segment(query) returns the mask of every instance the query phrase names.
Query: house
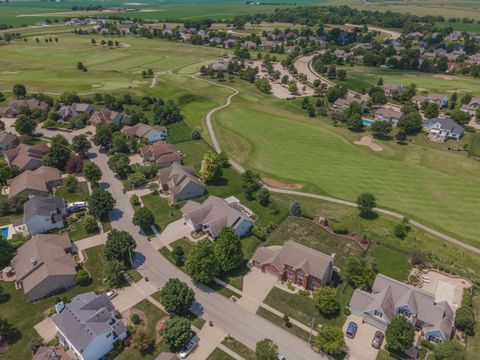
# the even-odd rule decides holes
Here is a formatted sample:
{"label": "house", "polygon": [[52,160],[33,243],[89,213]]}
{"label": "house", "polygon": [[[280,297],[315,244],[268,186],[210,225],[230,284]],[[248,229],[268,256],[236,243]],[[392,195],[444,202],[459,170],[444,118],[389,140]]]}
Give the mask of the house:
{"label": "house", "polygon": [[123,125],[131,123],[131,116],[123,112],[118,112],[105,108],[99,111],[95,111],[89,120],[89,124],[96,126],[101,123],[104,123],[112,125]]}
{"label": "house", "polygon": [[57,330],[57,335],[61,344],[68,348],[81,360],[97,360],[102,358],[113,349],[115,342],[123,340],[127,337],[127,333],[125,325],[123,321],[115,317],[117,313],[107,294],[96,295],[93,291],[75,296],[69,303],[61,307],[59,313],[52,318],[53,323]]}
{"label": "house", "polygon": [[451,118],[433,118],[428,120],[423,124],[423,128],[428,131],[429,136],[437,139],[444,140],[448,138],[453,138],[459,140],[463,134],[464,128],[458,124]]}
{"label": "house", "polygon": [[341,59],[345,61],[348,57],[348,53],[344,50],[340,49],[336,49],[333,53],[333,56],[338,59]]}
{"label": "house", "polygon": [[208,67],[214,71],[219,72],[225,72],[228,70],[228,66],[227,62],[224,59],[220,59],[215,62],[210,64]]}
{"label": "house", "polygon": [[17,117],[21,113],[22,109],[26,109],[32,111],[37,110],[44,111],[48,110],[48,104],[33,98],[32,99],[16,100],[9,100],[8,107],[4,108],[0,108],[0,117],[13,118]]}
{"label": "house", "polygon": [[144,139],[150,143],[152,143],[161,140],[166,140],[168,135],[168,131],[166,127],[157,125],[151,126],[151,125],[139,123],[133,126],[126,126],[121,129],[121,133],[122,133],[128,137],[132,137],[133,136]]}
{"label": "house", "polygon": [[477,111],[480,107],[480,98],[472,98],[469,104],[463,105],[462,104],[461,110],[465,112],[468,112],[471,116],[475,116]]}
{"label": "house", "polygon": [[31,235],[36,234],[45,233],[51,230],[65,228],[65,222],[64,220],[67,213],[67,208],[64,199],[60,197],[35,197],[24,203],[24,222]]}
{"label": "house", "polygon": [[190,200],[183,206],[181,210],[183,214],[185,222],[191,226],[194,231],[206,231],[212,238],[216,238],[221,229],[225,226],[230,227],[241,237],[247,235],[254,223],[252,219],[253,213],[240,204],[239,200],[233,197],[224,199],[214,196],[210,196],[201,204]]}
{"label": "house", "polygon": [[172,203],[191,199],[205,195],[205,186],[195,175],[195,171],[193,167],[186,167],[174,162],[173,164],[168,167],[159,170],[158,174],[160,189],[165,192],[170,192],[170,199]]}
{"label": "house", "polygon": [[75,260],[71,254],[72,245],[67,234],[58,235],[56,234],[44,234],[34,236],[28,241],[17,249],[17,255],[11,260],[11,265],[15,272],[17,286],[22,289],[26,295],[32,302],[46,297],[54,293],[71,287],[75,285],[76,266]]}
{"label": "house", "polygon": [[391,97],[396,93],[402,93],[403,91],[403,86],[402,84],[390,83],[385,83],[382,87],[384,91],[387,96]]}
{"label": "house", "polygon": [[395,110],[395,109],[388,107],[382,107],[380,108],[375,110],[375,120],[378,121],[386,121],[392,124],[392,126],[396,127],[397,126],[399,121],[403,118],[404,114],[403,112]]}
{"label": "house", "polygon": [[8,197],[11,198],[15,196],[34,196],[47,197],[50,191],[55,187],[63,185],[63,180],[59,170],[55,168],[46,166],[42,166],[34,170],[26,170],[14,178],[7,180],[8,190]]}
{"label": "house", "polygon": [[346,98],[339,98],[333,103],[332,108],[337,111],[344,111],[344,110],[349,108],[352,103],[355,102],[359,103],[363,112],[368,108],[368,104],[367,103],[364,99],[355,97],[349,94]]}
{"label": "house", "polygon": [[420,106],[423,102],[434,103],[440,107],[440,108],[444,108],[448,106],[448,97],[444,95],[436,94],[429,94],[425,96],[421,95],[416,95],[412,97],[412,101],[418,105]]}
{"label": "house", "polygon": [[20,144],[17,147],[9,149],[3,152],[4,157],[7,162],[10,166],[14,166],[18,168],[23,171],[26,170],[34,170],[42,165],[42,160],[44,155],[48,152],[49,148],[47,144],[43,143],[39,143],[34,145]]}
{"label": "house", "polygon": [[90,116],[91,116],[95,109],[94,105],[86,103],[73,103],[70,105],[65,105],[60,108],[57,113],[58,113],[59,117],[64,120],[68,119],[71,117],[83,114]]}
{"label": "house", "polygon": [[255,49],[257,48],[257,44],[255,42],[251,41],[244,41],[242,45],[243,48],[248,49]]}
{"label": "house", "polygon": [[1,131],[0,134],[0,151],[3,152],[3,151],[17,147],[19,144],[18,138],[15,134],[5,131]]}
{"label": "house", "polygon": [[449,34],[444,38],[448,41],[457,42],[461,40],[462,36],[462,32],[460,31],[453,31],[453,32]]}
{"label": "house", "polygon": [[334,255],[330,256],[318,251],[300,244],[293,241],[288,241],[280,248],[271,249],[273,248],[260,247],[256,250],[252,258],[252,265],[260,269],[264,272],[275,275],[281,281],[290,281],[295,284],[302,286],[306,289],[311,290],[327,285],[331,283],[334,266]]}
{"label": "house", "polygon": [[182,155],[175,147],[174,145],[163,142],[157,142],[150,145],[146,145],[141,148],[140,152],[142,157],[145,162],[154,162],[158,164],[161,168],[169,166],[174,163],[180,163]]}
{"label": "house", "polygon": [[447,301],[435,302],[435,296],[412,285],[408,285],[388,277],[382,274],[378,274],[374,282],[371,293],[358,289],[355,290],[349,305],[352,314],[361,317],[363,321],[383,331],[385,331],[392,319],[397,315],[405,316],[417,330],[422,332],[423,338],[429,341],[437,343],[452,338],[454,313]]}
{"label": "house", "polygon": [[60,355],[56,353],[55,349],[51,347],[41,346],[35,353],[32,359],[33,360],[58,360],[62,359]]}

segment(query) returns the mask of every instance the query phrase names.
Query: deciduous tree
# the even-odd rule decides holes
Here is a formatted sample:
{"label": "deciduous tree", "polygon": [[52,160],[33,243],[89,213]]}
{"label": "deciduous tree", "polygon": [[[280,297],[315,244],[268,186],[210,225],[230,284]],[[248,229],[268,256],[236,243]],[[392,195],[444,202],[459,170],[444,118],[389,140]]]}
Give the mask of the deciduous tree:
{"label": "deciduous tree", "polygon": [[175,349],[179,349],[187,343],[194,335],[191,329],[191,325],[189,320],[185,318],[177,316],[170,319],[167,323],[163,331],[164,340],[167,344],[171,346]]}
{"label": "deciduous tree", "polygon": [[187,313],[191,306],[195,298],[195,294],[193,290],[185,283],[176,278],[168,280],[164,287],[160,290],[161,302],[167,312],[172,313],[179,315]]}
{"label": "deciduous tree", "polygon": [[200,177],[203,181],[208,182],[215,180],[220,174],[220,168],[218,160],[217,155],[210,151],[205,154],[201,163],[201,168],[199,174]]}
{"label": "deciduous tree", "polygon": [[148,229],[153,225],[155,224],[155,219],[153,214],[149,209],[145,207],[142,207],[136,210],[135,211],[134,216],[132,222],[143,229]]}
{"label": "deciduous tree", "polygon": [[66,188],[68,192],[73,193],[77,190],[78,182],[77,178],[73,175],[69,175],[65,178],[64,183]]}
{"label": "deciduous tree", "polygon": [[99,218],[103,220],[107,220],[110,213],[113,209],[116,203],[116,201],[113,197],[110,192],[100,188],[95,188],[92,193],[89,197],[89,201],[88,202],[92,213],[99,217]]}
{"label": "deciduous tree", "polygon": [[104,251],[105,258],[109,261],[113,260],[117,260],[125,264],[130,264],[130,256],[132,252],[136,245],[135,241],[129,233],[125,231],[121,231],[114,229],[108,233]]}
{"label": "deciduous tree", "polygon": [[115,172],[121,179],[125,179],[130,171],[130,160],[128,156],[124,153],[117,152],[112,155],[108,160],[108,164],[111,170]]}
{"label": "deciduous tree", "polygon": [[86,135],[83,134],[79,135],[73,136],[72,143],[74,151],[80,154],[84,154],[88,152],[91,147],[91,144]]}
{"label": "deciduous tree", "polygon": [[345,278],[350,285],[354,288],[360,288],[366,291],[370,291],[373,284],[375,274],[374,273],[370,266],[365,260],[357,258],[350,258],[346,265],[345,274]]}
{"label": "deciduous tree", "polygon": [[387,328],[385,335],[387,347],[390,351],[401,352],[412,347],[414,342],[415,333],[412,324],[406,317],[400,315],[393,318]]}
{"label": "deciduous tree", "polygon": [[277,360],[278,352],[278,346],[271,340],[267,338],[256,343],[256,348],[255,352],[256,360]]}
{"label": "deciduous tree", "polygon": [[185,267],[186,271],[196,280],[204,283],[208,283],[220,273],[221,269],[219,261],[214,253],[213,243],[209,240],[200,240],[192,249],[188,255]]}
{"label": "deciduous tree", "polygon": [[340,328],[328,325],[323,325],[318,331],[317,337],[314,340],[314,345],[326,353],[333,356],[337,356],[341,355],[346,346],[342,330]]}
{"label": "deciduous tree", "polygon": [[102,172],[100,168],[94,163],[91,161],[87,161],[84,163],[83,170],[83,175],[85,176],[86,180],[93,184],[95,184],[100,180],[102,176]]}
{"label": "deciduous tree", "polygon": [[232,228],[228,227],[223,227],[214,242],[214,253],[218,260],[223,271],[227,272],[236,268],[242,263],[243,259],[243,254],[242,245],[240,239],[236,233]]}
{"label": "deciduous tree", "polygon": [[376,206],[376,199],[374,195],[370,193],[366,192],[365,193],[361,193],[357,198],[357,203],[360,214],[360,216],[365,217],[371,215],[373,210]]}
{"label": "deciduous tree", "polygon": [[30,136],[35,131],[37,124],[35,120],[23,114],[20,114],[17,118],[15,122],[15,129],[18,133],[22,135],[26,135]]}
{"label": "deciduous tree", "polygon": [[320,313],[327,317],[332,317],[338,314],[340,310],[340,305],[337,299],[337,293],[335,289],[330,287],[321,287],[314,291],[314,302]]}

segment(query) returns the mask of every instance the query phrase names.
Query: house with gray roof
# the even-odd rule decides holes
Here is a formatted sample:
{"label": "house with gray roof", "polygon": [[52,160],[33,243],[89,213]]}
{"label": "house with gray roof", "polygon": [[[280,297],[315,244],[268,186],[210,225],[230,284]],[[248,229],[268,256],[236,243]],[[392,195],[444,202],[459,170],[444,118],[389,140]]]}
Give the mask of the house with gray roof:
{"label": "house with gray roof", "polygon": [[14,178],[7,180],[8,189],[7,189],[9,198],[16,196],[41,196],[46,197],[53,188],[63,184],[63,180],[59,170],[55,168],[46,166],[42,166],[34,170],[26,170]]}
{"label": "house with gray roof", "polygon": [[295,284],[302,286],[306,289],[313,290],[331,283],[334,267],[334,255],[328,255],[313,249],[292,241],[288,241],[280,248],[274,248],[258,247],[251,260],[253,266],[260,268],[262,272],[272,274],[277,277],[279,281],[290,281]]}
{"label": "house with gray roof", "polygon": [[55,349],[51,347],[41,346],[35,353],[32,359],[33,360],[58,360],[62,359],[60,355],[56,353]]}
{"label": "house with gray roof", "polygon": [[167,128],[163,126],[157,125],[152,126],[147,124],[140,123],[133,126],[126,126],[121,129],[121,133],[122,133],[128,137],[135,137],[146,140],[150,143],[156,142],[162,140],[166,140],[167,136],[168,136],[168,132]]}
{"label": "house with gray roof", "polygon": [[96,126],[101,123],[105,123],[111,125],[117,125],[117,126],[121,125],[130,124],[131,122],[131,116],[126,114],[125,112],[118,112],[105,108],[99,111],[95,111],[88,121],[92,125]]}
{"label": "house with gray roof", "polygon": [[191,226],[194,231],[206,231],[212,238],[216,238],[221,229],[225,226],[230,227],[241,237],[247,235],[254,223],[252,219],[253,215],[248,209],[241,205],[237,198],[231,197],[227,199],[223,199],[212,195],[202,204],[190,200],[181,208],[185,222]]}
{"label": "house with gray roof", "polygon": [[440,140],[444,141],[449,138],[459,140],[463,134],[464,128],[458,124],[451,118],[433,118],[428,120],[423,124],[423,128],[428,132],[429,137]]}
{"label": "house with gray roof", "polygon": [[31,235],[44,233],[56,229],[60,229],[65,227],[65,218],[67,214],[67,207],[63,198],[59,197],[35,197],[24,203],[24,222]]}
{"label": "house with gray roof", "polygon": [[480,107],[480,98],[476,97],[478,98],[472,98],[469,104],[462,105],[461,110],[468,113],[472,116],[476,116],[476,113],[477,111]]}
{"label": "house with gray roof", "polygon": [[20,144],[16,135],[10,132],[5,131],[1,131],[0,134],[0,151],[3,152],[3,151],[17,147]]}
{"label": "house with gray roof", "polygon": [[433,103],[437,105],[441,108],[444,108],[448,106],[448,97],[444,95],[438,94],[430,94],[426,95],[416,95],[412,97],[412,101],[418,105],[419,106],[421,106],[423,102]]}
{"label": "house with gray roof", "polygon": [[360,289],[355,290],[349,305],[352,314],[361,317],[363,321],[383,331],[385,331],[392,319],[397,316],[403,316],[407,318],[418,331],[422,331],[423,338],[429,341],[437,343],[451,338],[454,328],[454,312],[450,306],[446,301],[436,302],[434,295],[430,293],[411,285],[408,285],[388,277],[382,274],[378,274],[374,282],[371,293],[365,291]]}
{"label": "house with gray roof", "polygon": [[95,110],[95,106],[91,104],[85,103],[72,103],[71,105],[67,105],[61,106],[57,113],[58,113],[59,117],[64,120],[71,118],[69,117],[77,116],[83,114],[90,116],[92,115],[92,114]]}
{"label": "house with gray roof", "polygon": [[375,110],[375,120],[378,121],[384,121],[388,122],[393,125],[392,126],[396,127],[397,126],[399,121],[403,118],[404,114],[402,111],[398,111],[389,107],[382,107]]}
{"label": "house with gray roof", "polygon": [[33,98],[31,99],[10,100],[7,107],[0,108],[0,117],[13,118],[17,117],[21,113],[22,109],[26,109],[32,111],[36,110],[43,111],[48,111],[48,104],[42,101]]}
{"label": "house with gray roof", "polygon": [[195,176],[195,171],[193,167],[189,167],[183,166],[177,163],[174,163],[168,167],[160,169],[158,173],[159,184],[162,192],[170,192],[170,201],[173,203],[180,201],[188,200],[202,196],[205,194],[205,187],[201,180]]}
{"label": "house with gray roof", "polygon": [[53,317],[53,322],[57,330],[57,336],[61,344],[68,348],[81,360],[97,360],[103,358],[108,352],[112,350],[115,342],[123,340],[127,337],[126,327],[123,321],[116,318],[116,310],[106,294],[96,295],[93,291],[75,296],[71,302],[59,308],[58,314]]}
{"label": "house with gray roof", "polygon": [[368,107],[367,101],[363,98],[358,98],[354,96],[349,95],[348,94],[346,98],[338,98],[332,105],[333,110],[339,111],[343,111],[349,108],[353,102],[357,102],[360,106],[362,110],[363,113]]}
{"label": "house with gray roof", "polygon": [[34,235],[30,240],[17,249],[17,253],[10,263],[15,272],[17,286],[22,289],[26,295],[32,302],[46,297],[54,293],[71,287],[75,285],[76,266],[75,260],[71,254],[72,245],[67,234],[58,235],[54,234]]}

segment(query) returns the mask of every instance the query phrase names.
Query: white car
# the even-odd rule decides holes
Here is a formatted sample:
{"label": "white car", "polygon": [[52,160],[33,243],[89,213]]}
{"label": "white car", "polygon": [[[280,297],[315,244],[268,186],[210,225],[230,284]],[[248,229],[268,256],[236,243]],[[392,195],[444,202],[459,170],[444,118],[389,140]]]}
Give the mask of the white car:
{"label": "white car", "polygon": [[112,299],[118,295],[118,293],[115,289],[111,289],[113,290],[107,292],[106,294],[110,300],[111,299]]}
{"label": "white car", "polygon": [[190,340],[180,351],[179,354],[180,358],[185,359],[195,348],[198,344],[198,339],[196,336]]}

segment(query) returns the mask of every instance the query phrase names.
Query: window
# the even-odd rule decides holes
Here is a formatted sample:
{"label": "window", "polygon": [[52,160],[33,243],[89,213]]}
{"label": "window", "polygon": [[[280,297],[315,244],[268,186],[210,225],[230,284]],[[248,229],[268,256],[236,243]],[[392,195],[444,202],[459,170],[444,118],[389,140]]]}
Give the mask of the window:
{"label": "window", "polygon": [[296,273],[298,279],[302,279],[303,281],[303,273],[300,271],[298,271],[297,274]]}
{"label": "window", "polygon": [[381,318],[383,317],[383,313],[381,311],[375,310],[374,313],[375,316]]}
{"label": "window", "polygon": [[398,311],[398,313],[409,318],[411,317],[411,312],[404,308],[399,308]]}

